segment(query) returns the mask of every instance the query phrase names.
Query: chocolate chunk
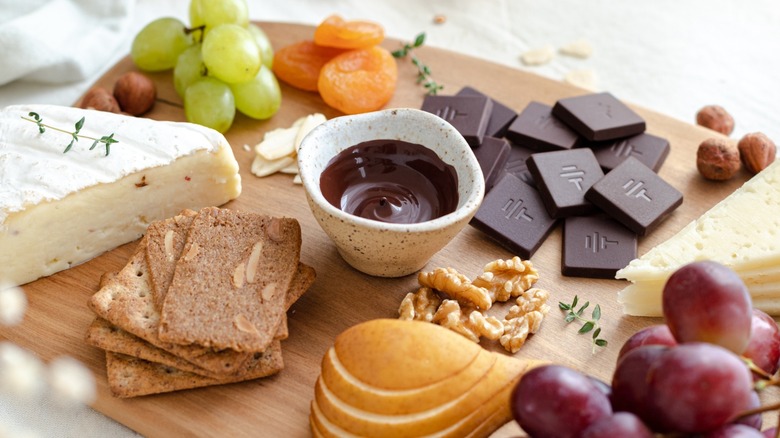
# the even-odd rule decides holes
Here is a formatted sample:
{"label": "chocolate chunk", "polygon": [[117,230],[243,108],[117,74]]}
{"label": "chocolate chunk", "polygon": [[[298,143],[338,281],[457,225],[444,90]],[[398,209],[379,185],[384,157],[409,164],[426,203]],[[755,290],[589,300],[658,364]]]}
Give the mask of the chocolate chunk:
{"label": "chocolate chunk", "polygon": [[557,221],[550,217],[544,207],[537,191],[509,173],[505,173],[489,193],[485,197],[480,207],[471,222],[473,226],[487,234],[501,245],[524,259],[529,259],[541,245]]}
{"label": "chocolate chunk", "polygon": [[645,133],[634,136],[611,141],[585,144],[585,146],[593,149],[595,155],[601,166],[605,171],[609,171],[618,165],[629,156],[633,156],[657,173],[671,150],[667,139]]}
{"label": "chocolate chunk", "polygon": [[619,165],[591,187],[586,194],[586,198],[599,207],[605,212],[639,235],[645,235],[659,224],[665,217],[682,203],[682,194],[634,157],[628,157]]}
{"label": "chocolate chunk", "polygon": [[562,257],[562,275],[595,278],[614,278],[617,271],[628,265],[637,256],[637,235],[616,221],[604,215],[570,217],[565,220],[564,225]]}
{"label": "chocolate chunk", "polygon": [[480,165],[485,180],[486,192],[492,188],[507,162],[509,158],[510,150],[510,144],[504,139],[492,137],[485,137],[481,145],[473,150],[476,157]]}
{"label": "chocolate chunk", "polygon": [[645,121],[636,113],[609,93],[605,92],[562,99],[556,102],[553,108],[552,113],[589,141],[605,141],[639,134],[645,131]]}
{"label": "chocolate chunk", "polygon": [[505,167],[505,171],[512,174],[528,184],[535,187],[536,184],[527,166],[527,159],[535,152],[531,150],[515,144],[511,144],[510,155]]}
{"label": "chocolate chunk", "polygon": [[540,151],[549,151],[575,148],[580,139],[576,132],[554,116],[550,106],[537,102],[530,102],[511,124],[507,130],[506,137],[511,141],[521,146]]}
{"label": "chocolate chunk", "polygon": [[477,147],[482,143],[492,111],[493,105],[492,100],[486,96],[453,96],[427,95],[423,101],[422,110],[435,114],[450,123],[461,133],[472,148]]}
{"label": "chocolate chunk", "polygon": [[540,195],[549,214],[554,218],[558,218],[589,213],[595,209],[593,204],[585,199],[585,194],[591,186],[604,176],[603,172],[591,149],[584,148],[570,150],[539,153],[531,155],[527,162],[528,168],[537,184]]}
{"label": "chocolate chunk", "polygon": [[[517,114],[516,112],[507,106],[491,98],[493,105],[492,111],[485,134],[487,136],[500,138],[505,136],[509,124],[516,118]],[[487,96],[479,91],[471,87],[465,87],[455,94],[458,96]]]}

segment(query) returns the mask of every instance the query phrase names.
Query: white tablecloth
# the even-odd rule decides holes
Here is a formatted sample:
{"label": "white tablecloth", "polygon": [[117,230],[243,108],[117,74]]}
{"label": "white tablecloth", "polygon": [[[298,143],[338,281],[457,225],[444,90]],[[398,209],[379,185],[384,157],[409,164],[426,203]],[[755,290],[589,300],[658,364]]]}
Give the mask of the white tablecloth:
{"label": "white tablecloth", "polygon": [[[776,141],[780,141],[780,88],[777,77],[780,65],[780,8],[774,0],[752,0],[748,2],[725,0],[659,0],[644,2],[609,0],[560,0],[556,1],[524,0],[319,0],[289,0],[276,2],[249,0],[250,15],[253,20],[297,22],[315,24],[331,13],[339,13],[348,18],[370,19],[384,24],[388,36],[408,40],[423,30],[428,34],[427,44],[457,51],[558,79],[573,70],[590,69],[597,75],[597,89],[611,92],[619,98],[688,122],[693,122],[697,110],[706,104],[718,104],[726,108],[736,119],[735,139],[748,132],[763,131]],[[87,71],[86,79],[62,84],[48,84],[18,80],[0,87],[0,106],[18,103],[47,103],[71,105],[111,66],[128,53],[132,37],[149,21],[162,16],[175,16],[187,21],[187,2],[178,0],[127,0],[127,11],[132,14],[119,50],[100,54],[105,62],[94,71]],[[128,437],[136,434],[90,409],[63,411],[45,400],[23,401],[0,393],[0,438],[10,425],[29,432],[29,436]],[[523,65],[519,56],[528,50],[549,44],[556,48],[578,39],[589,40],[595,51],[586,59],[557,55],[549,64],[533,67]],[[72,47],[80,56],[89,57],[91,51]],[[434,24],[436,14],[445,17],[444,23]],[[0,0],[0,21],[3,17],[3,4],[13,0]],[[30,0],[31,8],[48,0]],[[40,32],[57,32],[44,25]],[[11,49],[0,45],[0,52]]]}

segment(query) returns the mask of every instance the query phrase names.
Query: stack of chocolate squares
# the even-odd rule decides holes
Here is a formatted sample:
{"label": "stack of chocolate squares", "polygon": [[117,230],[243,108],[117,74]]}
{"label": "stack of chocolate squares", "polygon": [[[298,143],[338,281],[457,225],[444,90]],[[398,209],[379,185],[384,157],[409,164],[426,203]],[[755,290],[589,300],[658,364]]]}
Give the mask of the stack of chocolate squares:
{"label": "stack of chocolate squares", "polygon": [[301,242],[300,226],[296,220],[210,207],[197,212],[188,210],[172,218],[152,223],[124,268],[117,273],[104,275],[99,291],[89,300],[89,307],[98,315],[87,331],[86,343],[105,350],[109,388],[116,397],[131,397],[255,379],[275,374],[283,368],[281,341],[288,337],[286,311],[309,287],[315,279],[315,270],[299,261]]}
{"label": "stack of chocolate squares", "polygon": [[564,219],[563,275],[609,278],[636,257],[637,238],[650,232],[672,211],[682,203],[682,194],[656,174],[671,149],[666,139],[645,133],[646,122],[632,110],[609,93],[594,93],[558,100],[553,107],[532,101],[519,113],[472,88],[466,87],[454,96],[427,96],[421,108],[446,119],[461,132],[472,147],[483,171],[488,192],[482,205],[472,221],[473,225],[522,258],[530,259],[559,221]]}

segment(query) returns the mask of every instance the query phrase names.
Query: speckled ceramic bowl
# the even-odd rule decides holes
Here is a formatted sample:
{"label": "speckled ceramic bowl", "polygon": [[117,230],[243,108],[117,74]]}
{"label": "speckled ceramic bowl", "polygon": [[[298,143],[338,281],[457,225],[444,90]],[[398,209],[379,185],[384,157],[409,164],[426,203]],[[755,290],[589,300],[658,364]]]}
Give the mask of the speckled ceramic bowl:
{"label": "speckled ceramic bowl", "polygon": [[[446,121],[430,113],[415,109],[389,109],[370,113],[334,118],[317,127],[304,138],[298,152],[300,174],[310,207],[319,224],[332,240],[345,261],[354,268],[369,275],[385,277],[397,277],[411,274],[421,269],[433,255],[450,242],[472,218],[483,199],[485,188],[481,169],[472,151],[460,133]],[[423,145],[434,151],[445,162],[455,167],[457,173],[459,202],[454,212],[432,220],[413,224],[392,224],[363,218],[344,212],[329,203],[320,191],[320,176],[331,159],[344,149],[362,142],[376,139],[395,139]]]}

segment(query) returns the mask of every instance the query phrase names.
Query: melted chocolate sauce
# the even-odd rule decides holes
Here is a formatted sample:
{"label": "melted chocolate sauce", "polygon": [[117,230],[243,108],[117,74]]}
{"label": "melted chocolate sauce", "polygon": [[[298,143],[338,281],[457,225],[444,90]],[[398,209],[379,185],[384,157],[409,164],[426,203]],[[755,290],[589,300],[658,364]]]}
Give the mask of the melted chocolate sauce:
{"label": "melted chocolate sauce", "polygon": [[455,168],[445,163],[431,150],[421,145],[398,140],[374,140],[360,143],[344,150],[330,161],[321,175],[320,186],[324,197],[334,206],[348,213],[365,218],[390,223],[419,223],[440,217],[454,211],[458,203],[458,183]]}

